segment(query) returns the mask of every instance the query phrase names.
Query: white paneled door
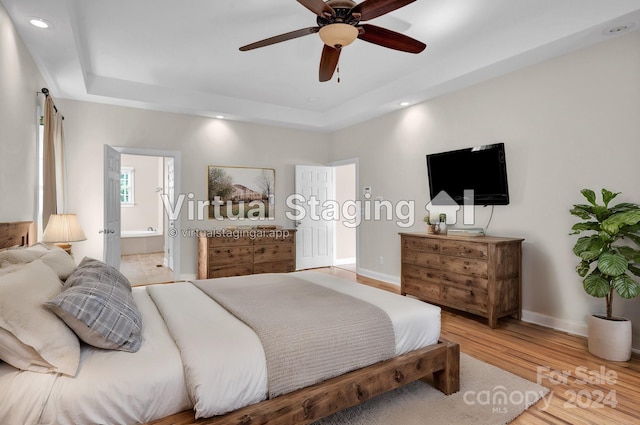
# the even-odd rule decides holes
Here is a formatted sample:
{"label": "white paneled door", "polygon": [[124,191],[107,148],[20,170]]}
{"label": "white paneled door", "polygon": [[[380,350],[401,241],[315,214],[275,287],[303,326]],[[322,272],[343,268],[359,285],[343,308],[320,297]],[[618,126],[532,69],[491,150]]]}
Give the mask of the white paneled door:
{"label": "white paneled door", "polygon": [[120,265],[120,242],[121,220],[120,190],[121,154],[116,150],[110,146],[104,144],[104,225],[102,230],[104,241],[104,262],[118,269]]}
{"label": "white paneled door", "polygon": [[333,167],[318,166],[296,165],[295,172],[295,193],[297,197],[297,212],[303,212],[297,215],[296,226],[297,230],[296,239],[296,266],[297,270],[304,269],[331,266],[333,259],[333,231],[334,221],[323,216],[323,212],[328,206],[327,201],[334,201]]}

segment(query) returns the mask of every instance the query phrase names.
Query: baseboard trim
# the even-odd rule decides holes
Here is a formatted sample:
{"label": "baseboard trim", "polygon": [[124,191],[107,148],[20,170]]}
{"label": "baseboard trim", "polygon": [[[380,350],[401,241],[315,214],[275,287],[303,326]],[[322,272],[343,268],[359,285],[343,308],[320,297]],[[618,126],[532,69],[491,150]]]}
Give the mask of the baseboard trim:
{"label": "baseboard trim", "polygon": [[585,337],[588,336],[587,326],[586,322],[578,322],[560,319],[558,318],[527,310],[522,310],[522,320],[526,322],[539,325],[561,331]]}
{"label": "baseboard trim", "polygon": [[385,274],[366,269],[358,267],[357,270],[357,274],[369,278],[392,284],[400,287],[400,278],[398,277]]}
{"label": "baseboard trim", "polygon": [[181,274],[180,277],[180,279],[185,281],[196,280],[197,278],[197,274]]}
{"label": "baseboard trim", "polygon": [[[561,319],[527,310],[523,310],[522,315],[522,320],[526,322],[550,328],[556,330],[584,337],[588,337],[588,330],[586,321],[582,322],[570,321]],[[632,352],[636,354],[640,354],[640,348],[632,348]]]}

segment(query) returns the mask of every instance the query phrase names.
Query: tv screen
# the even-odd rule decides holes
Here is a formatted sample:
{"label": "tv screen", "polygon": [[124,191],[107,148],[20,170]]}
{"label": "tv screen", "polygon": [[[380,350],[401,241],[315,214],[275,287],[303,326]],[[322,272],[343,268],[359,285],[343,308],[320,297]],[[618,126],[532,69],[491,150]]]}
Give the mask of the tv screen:
{"label": "tv screen", "polygon": [[442,190],[460,205],[464,205],[464,190],[474,190],[473,205],[509,205],[509,200],[504,143],[497,143],[452,151],[430,154],[426,156],[431,201],[433,201]]}

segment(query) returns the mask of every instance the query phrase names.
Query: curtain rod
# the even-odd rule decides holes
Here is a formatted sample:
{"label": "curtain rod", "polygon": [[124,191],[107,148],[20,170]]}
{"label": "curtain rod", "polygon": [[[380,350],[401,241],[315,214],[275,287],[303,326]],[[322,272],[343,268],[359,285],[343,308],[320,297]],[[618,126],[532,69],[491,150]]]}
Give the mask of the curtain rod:
{"label": "curtain rod", "polygon": [[[45,97],[49,97],[50,95],[48,88],[43,88],[40,90],[42,91],[37,93],[41,93],[45,95]],[[58,110],[55,104],[54,103],[53,107],[56,113],[58,113]],[[64,115],[62,115],[62,120],[64,120]]]}

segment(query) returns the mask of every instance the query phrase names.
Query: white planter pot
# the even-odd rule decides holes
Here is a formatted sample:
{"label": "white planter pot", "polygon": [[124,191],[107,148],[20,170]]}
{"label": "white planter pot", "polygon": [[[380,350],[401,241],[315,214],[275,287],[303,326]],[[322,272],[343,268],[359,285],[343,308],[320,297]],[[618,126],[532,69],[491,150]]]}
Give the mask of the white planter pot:
{"label": "white planter pot", "polygon": [[608,320],[600,316],[591,315],[588,319],[588,348],[590,353],[604,359],[614,361],[628,361],[631,357],[632,333],[631,320],[620,318],[615,318],[615,320]]}

